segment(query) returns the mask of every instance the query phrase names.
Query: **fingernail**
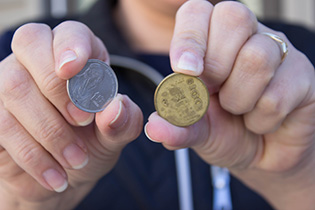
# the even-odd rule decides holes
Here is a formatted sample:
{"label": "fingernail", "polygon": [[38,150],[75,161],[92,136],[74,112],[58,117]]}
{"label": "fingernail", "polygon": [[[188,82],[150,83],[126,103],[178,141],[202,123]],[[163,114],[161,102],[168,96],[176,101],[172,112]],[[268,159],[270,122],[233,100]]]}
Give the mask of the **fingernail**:
{"label": "fingernail", "polygon": [[70,144],[64,149],[63,154],[68,163],[70,164],[73,169],[80,169],[87,165],[88,161],[88,157],[87,155],[78,145],[74,144]]}
{"label": "fingernail", "polygon": [[90,115],[86,118],[86,120],[79,122],[76,123],[80,126],[86,126],[90,124],[94,121],[94,116],[96,115],[92,114],[88,114]]}
{"label": "fingernail", "polygon": [[193,53],[186,51],[181,56],[178,61],[177,66],[178,69],[183,70],[194,72],[198,75],[201,74],[203,67],[203,60],[194,55]]}
{"label": "fingernail", "polygon": [[161,143],[159,142],[154,140],[148,135],[147,130],[147,124],[149,123],[146,123],[144,127],[144,132],[147,138],[151,141],[157,143]]}
{"label": "fingernail", "polygon": [[112,128],[116,128],[121,127],[127,120],[127,116],[125,112],[124,114],[122,110],[123,108],[123,104],[121,100],[119,100],[119,108],[117,113],[115,117],[109,124],[110,127]]}
{"label": "fingernail", "polygon": [[60,69],[67,63],[68,63],[77,59],[77,56],[75,52],[71,50],[68,50],[66,51],[61,54],[59,68]]}
{"label": "fingernail", "polygon": [[66,190],[68,186],[68,183],[64,176],[56,170],[54,169],[47,169],[42,175],[45,180],[48,184],[49,185],[54,189],[54,191],[58,192],[62,192]]}
{"label": "fingernail", "polygon": [[94,118],[95,115],[92,113],[85,112],[79,109],[71,102],[69,102],[68,106],[67,104],[67,109],[72,118],[76,123],[79,126],[86,126],[93,122]]}

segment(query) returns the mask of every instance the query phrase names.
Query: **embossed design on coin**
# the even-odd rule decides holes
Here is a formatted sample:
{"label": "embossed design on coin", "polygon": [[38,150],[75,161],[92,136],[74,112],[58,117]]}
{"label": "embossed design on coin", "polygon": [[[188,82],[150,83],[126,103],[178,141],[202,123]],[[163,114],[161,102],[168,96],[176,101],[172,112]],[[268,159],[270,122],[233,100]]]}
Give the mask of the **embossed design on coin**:
{"label": "embossed design on coin", "polygon": [[116,95],[118,90],[118,84],[116,76],[114,72],[107,64],[102,61],[94,59],[90,59],[82,70],[76,75],[67,81],[67,88],[68,94],[72,102],[80,109],[84,111],[93,113],[102,111]]}
{"label": "embossed design on coin", "polygon": [[183,127],[191,125],[195,123],[201,119],[206,112],[208,108],[209,102],[209,94],[207,88],[204,84],[199,78],[192,76],[177,73],[173,73],[165,78],[158,86],[155,92],[154,100],[155,108],[160,116],[168,121],[174,125]]}

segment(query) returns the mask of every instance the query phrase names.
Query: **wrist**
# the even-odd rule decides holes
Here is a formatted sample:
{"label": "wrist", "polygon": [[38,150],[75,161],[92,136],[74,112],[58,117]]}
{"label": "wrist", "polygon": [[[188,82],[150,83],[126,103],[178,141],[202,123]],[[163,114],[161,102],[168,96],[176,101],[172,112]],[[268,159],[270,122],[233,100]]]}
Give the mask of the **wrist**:
{"label": "wrist", "polygon": [[251,188],[257,192],[265,198],[272,205],[279,210],[286,210],[305,209],[303,210],[313,209],[315,205],[315,201],[314,197],[315,193],[315,154],[311,154],[312,157],[305,158],[294,170],[279,173],[277,172],[267,172],[260,169],[250,169],[249,171],[233,170],[230,172],[240,179]]}

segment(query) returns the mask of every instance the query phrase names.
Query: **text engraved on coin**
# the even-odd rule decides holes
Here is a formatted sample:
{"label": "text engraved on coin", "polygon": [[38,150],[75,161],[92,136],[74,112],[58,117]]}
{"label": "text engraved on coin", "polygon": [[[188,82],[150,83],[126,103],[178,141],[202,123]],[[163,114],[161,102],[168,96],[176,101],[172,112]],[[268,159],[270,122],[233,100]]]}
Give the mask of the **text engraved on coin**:
{"label": "text engraved on coin", "polygon": [[209,102],[209,95],[206,87],[200,79],[192,76],[181,74],[174,73],[165,78],[160,84],[156,90],[155,95],[155,106],[157,111],[159,115],[171,123],[178,126],[188,126],[200,120],[207,110]]}

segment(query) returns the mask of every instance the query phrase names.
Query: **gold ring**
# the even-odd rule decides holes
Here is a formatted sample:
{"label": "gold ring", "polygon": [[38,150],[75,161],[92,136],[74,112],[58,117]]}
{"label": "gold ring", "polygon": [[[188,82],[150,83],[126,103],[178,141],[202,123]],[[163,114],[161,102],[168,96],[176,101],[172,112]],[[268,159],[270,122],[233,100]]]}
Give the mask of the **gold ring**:
{"label": "gold ring", "polygon": [[281,59],[281,63],[283,62],[286,57],[288,53],[288,46],[286,42],[280,37],[277,35],[270,33],[266,32],[262,32],[264,33],[260,33],[269,37],[275,41],[276,41],[278,45],[280,48],[282,54]]}

